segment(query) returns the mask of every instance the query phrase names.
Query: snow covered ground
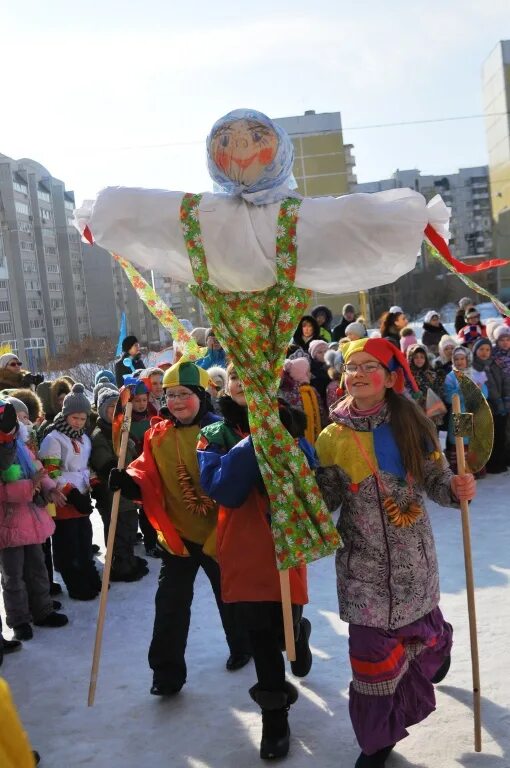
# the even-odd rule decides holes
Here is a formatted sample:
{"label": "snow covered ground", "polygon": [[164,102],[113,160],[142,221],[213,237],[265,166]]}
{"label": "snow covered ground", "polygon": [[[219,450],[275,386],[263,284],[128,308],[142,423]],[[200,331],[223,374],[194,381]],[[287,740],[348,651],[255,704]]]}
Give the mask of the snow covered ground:
{"label": "snow covered ground", "polygon": [[[2,670],[10,685],[34,747],[42,753],[44,768],[139,768],[253,768],[262,764],[258,756],[261,717],[246,690],[256,681],[252,664],[233,674],[224,669],[227,651],[208,581],[198,576],[187,656],[189,682],[175,699],[162,700],[149,695],[151,675],[145,658],[151,634],[158,562],[150,560],[151,574],[136,584],[113,584],[110,590],[102,658],[95,707],[87,708],[87,694],[98,601],[82,604],[63,598],[64,607],[70,618],[70,626],[57,630],[35,628],[34,640],[26,643],[22,652],[5,658]],[[429,504],[437,542],[442,580],[442,607],[455,629],[452,670],[437,692],[437,711],[424,723],[415,727],[387,763],[388,768],[510,768],[510,502],[510,475],[506,474],[482,479],[471,513],[477,599],[483,704],[483,753],[473,753],[471,702],[471,675],[460,518],[458,512]],[[346,639],[347,626],[338,619],[333,561],[330,557],[310,567],[311,603],[306,612],[312,622],[313,668],[308,678],[297,682],[301,696],[291,712],[292,743],[286,764],[297,768],[351,768],[359,751],[348,718],[347,691],[350,677]],[[97,542],[101,544],[99,519],[95,519]]]}

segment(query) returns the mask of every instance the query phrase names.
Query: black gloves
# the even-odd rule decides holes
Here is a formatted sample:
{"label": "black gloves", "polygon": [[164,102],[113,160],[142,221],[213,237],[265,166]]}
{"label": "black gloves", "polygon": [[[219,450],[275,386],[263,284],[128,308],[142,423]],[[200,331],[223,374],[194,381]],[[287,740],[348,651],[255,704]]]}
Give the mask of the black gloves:
{"label": "black gloves", "polygon": [[70,504],[72,504],[79,513],[85,515],[90,515],[93,511],[90,494],[88,493],[80,493],[77,488],[72,488],[70,492],[67,494],[67,498]]}
{"label": "black gloves", "polygon": [[38,374],[27,373],[22,377],[21,386],[24,387],[37,386],[44,381],[44,375]]}
{"label": "black gloves", "polygon": [[142,495],[140,487],[126,471],[115,468],[110,471],[108,484],[111,491],[116,491],[120,490],[122,495],[126,498],[132,500],[140,500]]}

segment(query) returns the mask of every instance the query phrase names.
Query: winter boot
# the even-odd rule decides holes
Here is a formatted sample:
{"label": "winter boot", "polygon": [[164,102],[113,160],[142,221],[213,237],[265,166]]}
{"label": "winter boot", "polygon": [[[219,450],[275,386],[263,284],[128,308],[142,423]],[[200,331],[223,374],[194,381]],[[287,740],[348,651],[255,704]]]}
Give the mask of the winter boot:
{"label": "winter boot", "polygon": [[451,663],[451,656],[449,655],[445,657],[442,665],[431,679],[432,684],[437,684],[441,682],[446,676],[449,670]]}
{"label": "winter boot", "polygon": [[298,677],[305,677],[310,671],[313,659],[309,644],[309,639],[311,632],[311,622],[306,618],[301,618],[299,626],[299,633],[295,644],[296,660],[291,663],[291,669],[293,674]]}
{"label": "winter boot", "polygon": [[60,584],[56,582],[52,582],[50,585],[50,595],[53,596],[57,595],[62,593],[62,588]]}
{"label": "winter boot", "polygon": [[7,640],[0,635],[0,645],[1,643],[0,656],[3,649],[3,654],[6,655],[18,651],[22,649],[22,643],[18,640]]}
{"label": "winter boot", "polygon": [[13,627],[14,639],[21,641],[27,641],[33,638],[33,631],[30,623],[23,623]]}
{"label": "winter boot", "polygon": [[228,658],[226,664],[226,669],[229,671],[236,671],[242,668],[248,664],[252,657],[250,653],[231,653]]}
{"label": "winter boot", "polygon": [[36,626],[54,628],[59,628],[64,626],[68,624],[68,618],[65,614],[54,611],[42,619],[33,622]]}
{"label": "winter boot", "polygon": [[262,709],[262,735],[260,747],[260,759],[272,759],[285,757],[289,750],[290,731],[288,723],[288,712],[291,705],[295,703],[298,697],[298,691],[292,684],[286,681],[282,691],[268,691],[260,690],[258,684],[252,687],[249,691],[251,697]]}
{"label": "winter boot", "polygon": [[385,762],[388,757],[394,748],[395,745],[390,745],[380,750],[379,750],[371,755],[367,755],[362,752],[359,756],[355,764],[355,768],[385,768]]}

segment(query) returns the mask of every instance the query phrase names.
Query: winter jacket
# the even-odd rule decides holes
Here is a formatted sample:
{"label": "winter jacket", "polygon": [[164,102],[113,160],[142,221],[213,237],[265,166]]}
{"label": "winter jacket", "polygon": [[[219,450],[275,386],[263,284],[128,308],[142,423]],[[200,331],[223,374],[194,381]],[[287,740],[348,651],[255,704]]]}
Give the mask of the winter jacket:
{"label": "winter jacket", "polygon": [[390,330],[386,335],[385,335],[381,337],[385,339],[392,343],[396,348],[400,350],[400,335],[398,331],[397,330],[393,331]]}
{"label": "winter jacket", "polygon": [[[260,473],[251,437],[230,423],[218,422],[203,429],[198,444],[198,459],[200,470],[200,483],[206,494],[219,503],[217,538],[217,555],[220,567],[222,599],[226,602],[245,602],[281,601],[281,592],[270,522],[270,506]],[[292,604],[304,605],[307,601],[306,567],[289,569]],[[231,413],[240,408],[229,397]]]}
{"label": "winter jacket", "polygon": [[[0,482],[0,549],[37,544],[41,544],[54,532],[55,526],[46,506],[40,506],[34,503],[34,486],[31,479],[21,479],[10,482]],[[56,483],[48,475],[44,475],[41,480],[41,494],[45,496],[52,490],[56,488]],[[40,463],[34,461],[34,468],[41,468]]]}
{"label": "winter jacket", "polygon": [[[111,469],[117,467],[118,459],[113,447],[112,432],[112,425],[98,418],[91,440],[90,466],[93,473],[91,480],[92,494],[99,509],[111,509],[113,494],[108,487],[108,479]],[[119,505],[119,512],[135,509],[135,504],[121,495]],[[136,456],[134,442],[129,439],[126,456],[126,464],[130,463]]]}
{"label": "winter jacket", "polygon": [[354,321],[348,320],[342,315],[342,320],[333,328],[332,335],[332,341],[339,341],[346,336],[345,330],[348,325]]}
{"label": "winter jacket", "polygon": [[[451,473],[443,453],[429,452],[424,446],[425,480],[423,488],[407,481],[405,469],[391,428],[389,412],[386,405],[373,417],[353,417],[348,407],[343,401],[332,413],[335,422],[324,430],[317,441],[316,448],[322,469],[317,477],[329,509],[341,508],[337,527],[345,546],[337,552],[336,565],[341,619],[350,623],[390,630],[410,624],[433,610],[439,602],[439,578],[434,540],[429,517],[424,505],[424,491],[434,501],[444,506],[459,506],[450,489]],[[422,507],[422,513],[411,526],[401,528],[391,524],[382,503],[382,493],[373,474],[354,437],[354,432],[379,474],[389,493],[403,510],[412,499]]]}
{"label": "winter jacket", "polygon": [[205,412],[199,424],[175,426],[169,419],[154,419],[151,427],[145,434],[142,454],[128,466],[127,471],[140,488],[140,497],[146,516],[157,532],[160,544],[172,554],[185,557],[189,554],[182,539],[187,539],[202,545],[205,554],[215,556],[217,512],[216,507],[205,515],[197,515],[190,511],[186,505],[176,471],[180,456],[196,492],[199,481],[199,472],[196,454],[196,446],[200,429],[220,419],[210,412]]}
{"label": "winter jacket", "polygon": [[124,375],[133,375],[134,370],[140,370],[146,367],[142,359],[140,354],[139,354],[132,358],[127,352],[115,361],[115,375],[116,383],[119,388],[124,385]]}
{"label": "winter jacket", "polygon": [[61,409],[61,405],[58,401],[59,396],[70,393],[72,386],[67,378],[61,377],[53,381],[45,381],[38,385],[37,390],[37,394],[42,403],[45,418],[38,428],[36,433],[40,444],[46,435],[48,427],[51,426],[56,415]]}
{"label": "winter jacket", "polygon": [[[90,492],[90,472],[88,467],[91,450],[91,440],[85,433],[79,440],[72,439],[66,435],[54,429],[42,441],[39,452],[39,456],[51,478],[55,480],[58,488],[66,495],[72,488],[76,488],[82,494]],[[83,516],[69,503],[65,507],[57,508],[57,519],[79,518]]]}
{"label": "winter jacket", "polygon": [[448,332],[442,324],[435,326],[429,323],[424,322],[423,325],[422,343],[432,351],[437,353],[437,348],[440,340],[444,335],[448,335]]}
{"label": "winter jacket", "polygon": [[10,367],[0,368],[0,391],[6,389],[25,388],[29,389],[36,386],[44,380],[44,376],[41,374],[33,374],[29,371],[22,369],[13,371]]}
{"label": "winter jacket", "polygon": [[[290,357],[296,350],[301,349],[308,353],[310,342],[321,339],[320,326],[312,315],[304,315],[301,319],[297,327],[287,352],[287,357]],[[313,335],[305,340],[302,333],[302,326],[304,321],[310,323],[314,329]]]}

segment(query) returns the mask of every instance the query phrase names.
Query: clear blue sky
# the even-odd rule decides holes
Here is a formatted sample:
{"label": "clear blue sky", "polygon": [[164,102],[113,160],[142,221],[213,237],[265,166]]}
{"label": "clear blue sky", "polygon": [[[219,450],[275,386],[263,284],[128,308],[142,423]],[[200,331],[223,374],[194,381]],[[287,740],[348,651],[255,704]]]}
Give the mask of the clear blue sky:
{"label": "clear blue sky", "polygon": [[[255,107],[272,116],[299,115],[306,109],[341,112],[344,127],[482,113],[481,64],[500,39],[510,38],[510,0],[395,0],[391,4],[372,0],[309,0],[241,2],[226,0],[185,2],[173,0],[93,0],[80,4],[59,0],[26,0],[22,3],[0,1],[0,64],[2,73],[0,139],[0,152],[16,158],[32,157],[76,191],[77,200],[93,196],[102,186],[121,184],[197,191],[210,188],[204,157],[204,138],[215,119],[232,108]],[[487,162],[484,119],[424,125],[345,131],[345,141],[353,143],[359,181],[369,181],[389,176],[396,168],[418,168],[425,173],[444,173]]]}

